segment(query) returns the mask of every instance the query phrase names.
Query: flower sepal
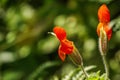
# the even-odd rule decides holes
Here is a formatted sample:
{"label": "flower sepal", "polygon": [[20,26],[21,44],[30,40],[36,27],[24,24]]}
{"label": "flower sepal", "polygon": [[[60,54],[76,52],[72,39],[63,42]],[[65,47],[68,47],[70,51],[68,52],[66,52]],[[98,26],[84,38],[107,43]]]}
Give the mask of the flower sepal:
{"label": "flower sepal", "polygon": [[78,66],[80,65],[84,65],[83,64],[82,58],[79,52],[75,46],[74,47],[73,53],[68,55],[74,64]]}
{"label": "flower sepal", "polygon": [[104,27],[100,28],[100,32],[99,43],[99,48],[101,55],[106,55],[107,51],[107,44],[108,40],[107,39],[107,35],[103,28]]}

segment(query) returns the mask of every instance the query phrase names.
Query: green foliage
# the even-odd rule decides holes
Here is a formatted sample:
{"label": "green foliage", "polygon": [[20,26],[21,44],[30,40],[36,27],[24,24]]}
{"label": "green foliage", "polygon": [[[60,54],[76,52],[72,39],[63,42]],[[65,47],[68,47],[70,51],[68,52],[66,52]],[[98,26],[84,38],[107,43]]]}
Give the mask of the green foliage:
{"label": "green foliage", "polygon": [[[70,79],[75,80],[81,80],[85,79],[85,77],[82,70],[79,68],[77,69],[76,69],[72,71],[68,74],[64,76],[61,80],[72,80]],[[84,70],[88,71],[96,67],[94,66],[89,66],[84,68],[86,69]]]}
{"label": "green foliage", "polygon": [[41,65],[32,73],[30,75],[28,78],[28,80],[34,80],[38,77],[41,78],[43,77],[39,75],[42,75],[43,71],[44,73],[46,69],[52,67],[59,65],[59,63],[57,62],[46,62]]}
{"label": "green foliage", "polygon": [[105,80],[105,74],[100,75],[100,71],[95,72],[91,72],[93,68],[94,70],[95,66],[87,66],[89,67],[85,67],[85,69],[89,74],[89,75],[88,79],[85,79],[85,77],[82,70],[79,68],[73,70],[69,73],[65,75],[63,75],[65,76],[61,78],[61,80]]}
{"label": "green foliage", "polygon": [[90,74],[88,79],[86,80],[105,80],[105,74],[104,74],[100,76],[100,71],[96,72],[95,74],[95,72]]}

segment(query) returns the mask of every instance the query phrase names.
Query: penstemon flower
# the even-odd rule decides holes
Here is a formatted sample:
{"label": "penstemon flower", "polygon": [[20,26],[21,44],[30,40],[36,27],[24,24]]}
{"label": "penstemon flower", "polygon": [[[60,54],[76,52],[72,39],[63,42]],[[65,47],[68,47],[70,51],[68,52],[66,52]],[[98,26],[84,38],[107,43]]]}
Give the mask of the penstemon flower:
{"label": "penstemon flower", "polygon": [[59,50],[58,51],[59,57],[60,57],[62,61],[64,61],[66,57],[66,54],[70,54],[73,53],[74,47],[73,42],[68,40],[66,37],[66,33],[64,29],[60,27],[55,27],[53,30],[53,31],[59,40],[60,42]]}
{"label": "penstemon flower", "polygon": [[99,23],[97,27],[97,33],[99,37],[100,35],[100,30],[102,27],[105,32],[107,36],[107,38],[109,41],[112,35],[112,29],[109,25],[110,19],[110,14],[109,10],[105,4],[104,4],[99,8],[98,13],[98,15]]}
{"label": "penstemon flower", "polygon": [[111,39],[112,33],[112,29],[109,25],[110,19],[110,14],[109,10],[105,4],[104,4],[99,8],[98,13],[98,15],[99,23],[97,27],[97,33],[99,37],[99,49],[101,53],[101,55],[106,55],[107,51],[107,42]]}
{"label": "penstemon flower", "polygon": [[53,30],[54,33],[52,34],[57,35],[55,36],[59,39],[60,43],[58,51],[58,54],[61,60],[64,61],[66,57],[67,54],[72,60],[75,64],[80,65],[82,64],[82,58],[75,46],[73,42],[67,39],[66,31],[61,27],[55,27]]}
{"label": "penstemon flower", "polygon": [[104,80],[108,80],[109,78],[109,70],[108,65],[106,60],[107,48],[107,44],[110,39],[111,39],[112,33],[112,29],[109,25],[110,19],[110,14],[109,10],[105,4],[104,4],[101,6],[100,7],[98,11],[98,15],[99,23],[97,27],[97,33],[99,37],[99,50],[101,54],[103,61],[105,69],[106,75],[106,79]]}
{"label": "penstemon flower", "polygon": [[58,26],[54,28],[53,31],[54,32],[48,32],[54,35],[59,39],[60,43],[58,51],[58,54],[61,60],[64,61],[66,57],[67,54],[70,58],[71,58],[72,62],[78,66],[80,66],[83,71],[83,73],[84,73],[86,78],[88,78],[88,76],[85,70],[84,69],[82,58],[79,52],[75,46],[73,42],[67,39],[66,31],[61,27],[58,27]]}

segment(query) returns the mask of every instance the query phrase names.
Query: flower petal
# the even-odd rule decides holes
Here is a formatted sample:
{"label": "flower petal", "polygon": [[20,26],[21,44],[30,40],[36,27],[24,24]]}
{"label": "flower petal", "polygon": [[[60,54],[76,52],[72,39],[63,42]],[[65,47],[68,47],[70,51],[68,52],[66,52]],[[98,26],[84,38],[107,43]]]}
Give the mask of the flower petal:
{"label": "flower petal", "polygon": [[100,28],[101,30],[102,26],[105,31],[107,35],[108,40],[110,40],[110,39],[112,35],[112,28],[109,27],[108,24],[99,23],[97,27],[97,33],[99,37],[100,35]]}
{"label": "flower petal", "polygon": [[97,27],[97,35],[100,36],[100,30],[103,26],[103,23],[99,23]]}
{"label": "flower petal", "polygon": [[61,49],[61,44],[59,47],[58,53],[61,60],[64,61],[66,57],[66,55]]}
{"label": "flower petal", "polygon": [[110,14],[109,10],[105,4],[104,4],[99,8],[98,13],[98,15],[99,21],[103,23],[107,23],[110,22]]}
{"label": "flower petal", "polygon": [[60,41],[66,38],[66,32],[63,28],[59,27],[55,27],[53,30],[53,31],[56,35],[57,37]]}
{"label": "flower petal", "polygon": [[73,51],[74,47],[73,42],[66,39],[65,39],[61,41],[61,50],[67,54],[71,54]]}
{"label": "flower petal", "polygon": [[107,24],[106,27],[104,29],[107,35],[108,40],[110,40],[112,35],[112,28],[110,28]]}

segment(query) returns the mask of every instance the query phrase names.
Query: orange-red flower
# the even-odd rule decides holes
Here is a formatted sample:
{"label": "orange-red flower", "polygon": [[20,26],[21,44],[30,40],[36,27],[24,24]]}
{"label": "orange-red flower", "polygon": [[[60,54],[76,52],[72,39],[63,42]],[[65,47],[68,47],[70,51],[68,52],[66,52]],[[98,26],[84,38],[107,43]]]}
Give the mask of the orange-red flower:
{"label": "orange-red flower", "polygon": [[66,57],[66,54],[71,54],[73,52],[74,48],[73,42],[68,40],[66,36],[66,32],[63,28],[59,27],[55,27],[53,30],[53,31],[56,35],[60,42],[59,50],[58,51],[59,57],[60,57],[62,61],[64,61]]}
{"label": "orange-red flower", "polygon": [[112,35],[112,29],[113,28],[109,27],[110,18],[110,14],[109,10],[105,4],[104,4],[99,8],[98,13],[98,15],[99,23],[97,27],[97,33],[99,37],[100,35],[100,30],[103,26],[103,28],[106,33],[108,39],[109,41]]}

